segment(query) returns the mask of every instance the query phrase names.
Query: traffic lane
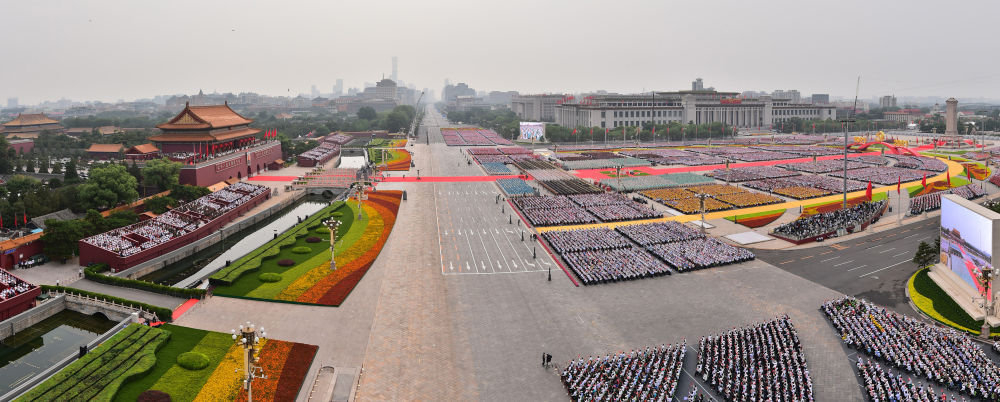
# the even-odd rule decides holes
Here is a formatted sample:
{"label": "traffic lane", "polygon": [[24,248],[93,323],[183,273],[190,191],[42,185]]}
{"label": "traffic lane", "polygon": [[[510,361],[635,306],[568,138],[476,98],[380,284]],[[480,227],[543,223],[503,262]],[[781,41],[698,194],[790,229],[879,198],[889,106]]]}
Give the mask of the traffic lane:
{"label": "traffic lane", "polygon": [[901,311],[908,308],[905,292],[906,282],[917,268],[911,261],[920,241],[933,241],[939,231],[937,221],[913,223],[898,229],[873,234],[841,244],[798,250],[754,250],[758,257],[786,271],[845,294],[864,298],[881,305]]}

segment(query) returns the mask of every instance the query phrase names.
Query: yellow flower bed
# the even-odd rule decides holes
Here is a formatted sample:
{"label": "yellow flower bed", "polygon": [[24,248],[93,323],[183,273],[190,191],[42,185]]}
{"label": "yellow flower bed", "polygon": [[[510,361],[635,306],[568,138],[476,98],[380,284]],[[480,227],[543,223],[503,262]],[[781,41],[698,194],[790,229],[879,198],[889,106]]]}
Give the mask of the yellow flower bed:
{"label": "yellow flower bed", "polygon": [[[235,400],[240,394],[242,387],[242,379],[244,375],[243,359],[244,353],[242,348],[234,344],[230,348],[226,355],[209,378],[194,400],[196,402],[210,402],[231,400]],[[261,342],[260,349],[266,346],[266,339]]]}
{"label": "yellow flower bed", "polygon": [[[361,206],[368,217],[368,221],[364,231],[358,239],[342,251],[338,250],[336,257],[337,266],[341,267],[361,256],[376,243],[380,236],[384,225],[381,215],[369,204],[365,203]],[[275,299],[279,300],[296,301],[312,287],[332,273],[329,261],[316,267],[300,277],[278,294]]]}
{"label": "yellow flower bed", "polygon": [[948,326],[975,334],[979,334],[979,331],[970,329],[954,322],[943,316],[934,309],[933,304],[933,300],[919,293],[914,286],[914,280],[923,270],[918,270],[908,281],[907,285],[909,290],[910,297],[916,307],[925,314],[938,321]]}

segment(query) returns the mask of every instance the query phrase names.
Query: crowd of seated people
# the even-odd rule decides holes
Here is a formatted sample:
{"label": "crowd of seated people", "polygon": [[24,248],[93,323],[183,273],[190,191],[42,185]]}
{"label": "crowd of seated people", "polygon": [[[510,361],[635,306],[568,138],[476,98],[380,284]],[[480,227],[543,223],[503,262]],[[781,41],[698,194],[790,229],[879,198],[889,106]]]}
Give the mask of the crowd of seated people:
{"label": "crowd of seated people", "polygon": [[926,386],[919,382],[914,383],[912,378],[905,382],[900,374],[895,376],[883,369],[879,364],[859,358],[857,363],[858,375],[862,380],[864,389],[869,400],[878,402],[899,401],[915,401],[922,402],[945,401],[949,398],[943,394],[939,400],[930,386]]}
{"label": "crowd of seated people", "polygon": [[866,202],[844,209],[807,216],[779,226],[774,229],[773,234],[790,239],[800,240],[829,234],[843,228],[845,229],[872,222],[878,218],[887,206],[886,199],[875,202]]}
{"label": "crowd of seated people", "polygon": [[662,217],[662,213],[656,211],[646,206],[642,205],[627,199],[627,203],[608,205],[600,205],[588,206],[585,209],[603,222],[611,222],[648,219]]}
{"label": "crowd of seated people", "polygon": [[600,227],[600,228],[554,231],[551,231],[542,233],[543,238],[551,244],[555,251],[559,253],[620,248],[626,248],[631,246],[628,240],[612,229]]}
{"label": "crowd of seated people", "polygon": [[897,369],[925,378],[930,382],[963,394],[986,400],[1000,400],[1000,367],[988,357],[982,347],[963,334],[953,329],[940,327],[926,322],[896,313],[863,300],[846,296],[842,298],[823,303],[822,309],[846,345],[876,361],[880,361]]}
{"label": "crowd of seated people", "polygon": [[909,203],[908,214],[912,216],[918,215],[922,213],[939,209],[941,206],[941,197],[942,193],[938,192],[939,193],[926,194],[909,199]]}
{"label": "crowd of seated people", "polygon": [[521,210],[525,217],[534,226],[555,226],[579,224],[596,223],[600,221],[598,219],[581,207],[575,206],[570,206],[572,207]]}
{"label": "crowd of seated people", "polygon": [[480,164],[488,175],[510,175],[514,173],[509,169],[505,163],[501,162],[485,162]]}
{"label": "crowd of seated people", "polygon": [[[814,173],[825,173],[844,169],[844,163],[843,158],[839,159],[822,160],[806,162],[802,162],[778,165],[780,167],[793,170]],[[855,169],[867,167],[867,165],[862,163],[849,160],[847,166],[848,169]]]}
{"label": "crowd of seated people", "polygon": [[704,337],[699,342],[696,372],[727,401],[814,401],[813,387],[806,361],[798,335],[788,316],[783,316],[770,321],[728,331],[719,335]]}
{"label": "crowd of seated people", "polygon": [[680,272],[733,264],[753,260],[756,256],[749,250],[724,243],[712,237],[706,237],[677,242],[650,245],[645,248]]}
{"label": "crowd of seated people", "polygon": [[[863,182],[870,182],[883,185],[893,185],[899,182],[908,182],[922,179],[924,177],[932,176],[935,174],[929,171],[903,168],[893,166],[889,167],[870,167],[850,170],[846,171],[848,180],[855,180]],[[835,171],[829,173],[830,176],[840,178],[844,177],[843,171]]]}
{"label": "crowd of seated people", "polygon": [[919,156],[893,155],[887,157],[897,160],[893,167],[912,169],[917,169],[941,172],[947,170],[947,164],[935,158]]}
{"label": "crowd of seated people", "polygon": [[605,249],[563,253],[562,256],[569,266],[585,285],[589,285],[639,279],[671,274],[669,268],[662,262],[641,249],[630,246],[626,248]]}
{"label": "crowd of seated people", "polygon": [[998,175],[994,174],[989,177],[988,180],[991,184],[998,186],[1000,186],[1000,175]]}
{"label": "crowd of seated people", "polygon": [[268,187],[238,182],[220,190],[179,206],[153,219],[113,230],[83,239],[83,241],[123,257],[127,257],[168,242],[207,224],[216,218],[244,204],[256,196],[268,191]]}
{"label": "crowd of seated people", "polygon": [[715,196],[717,200],[730,204],[736,207],[751,207],[784,202],[781,198],[766,194],[749,192],[740,192],[742,193],[726,194]]}
{"label": "crowd of seated people", "polygon": [[664,345],[594,358],[590,356],[586,361],[582,358],[569,362],[562,371],[560,377],[572,401],[639,401],[668,402],[672,400],[680,378],[687,347],[684,342],[676,345]]}
{"label": "crowd of seated people", "polygon": [[496,182],[504,193],[509,196],[513,196],[530,195],[535,193],[535,189],[529,185],[523,179],[517,178],[496,179]]}
{"label": "crowd of seated people", "polygon": [[5,271],[0,270],[0,282],[3,286],[3,288],[0,292],[0,301],[7,300],[34,288],[35,286],[16,277]]}
{"label": "crowd of seated people", "polygon": [[780,168],[773,166],[751,166],[747,167],[716,169],[706,175],[727,182],[743,182],[757,180],[796,176],[801,175],[801,173]]}
{"label": "crowd of seated people", "polygon": [[656,223],[618,226],[615,230],[627,237],[641,246],[646,246],[654,244],[679,242],[703,237],[699,231],[676,221],[667,221]]}

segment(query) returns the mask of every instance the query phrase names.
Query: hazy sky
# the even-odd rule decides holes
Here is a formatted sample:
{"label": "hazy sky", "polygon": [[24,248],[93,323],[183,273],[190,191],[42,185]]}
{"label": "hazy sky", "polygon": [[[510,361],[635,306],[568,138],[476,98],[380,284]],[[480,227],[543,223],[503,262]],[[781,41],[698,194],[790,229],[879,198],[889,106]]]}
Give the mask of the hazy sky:
{"label": "hazy sky", "polygon": [[177,93],[253,91],[273,95],[307,93],[313,83],[328,93],[337,78],[344,78],[345,90],[389,75],[391,55],[399,56],[399,79],[439,94],[445,78],[485,90],[516,90],[524,93],[547,92],[674,90],[687,88],[696,76],[722,91],[798,89],[806,96],[814,92],[853,97],[856,77],[862,75],[861,97],[888,94],[1000,98],[998,28],[987,19],[1000,13],[1000,2],[992,1],[658,1],[504,0],[349,1],[89,0],[41,1],[0,0],[0,101],[15,95],[25,104],[61,98],[111,101]]}

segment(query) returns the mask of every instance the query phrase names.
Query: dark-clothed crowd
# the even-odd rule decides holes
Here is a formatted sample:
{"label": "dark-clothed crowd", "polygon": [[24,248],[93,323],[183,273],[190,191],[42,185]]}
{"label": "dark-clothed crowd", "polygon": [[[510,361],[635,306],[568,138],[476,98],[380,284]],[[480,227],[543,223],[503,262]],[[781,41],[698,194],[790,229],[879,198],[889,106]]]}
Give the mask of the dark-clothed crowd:
{"label": "dark-clothed crowd", "polygon": [[619,353],[596,358],[590,357],[585,360],[582,358],[569,362],[561,374],[561,379],[571,399],[577,401],[670,401],[675,393],[680,375],[686,350],[686,342],[676,345],[663,345],[642,350]]}

